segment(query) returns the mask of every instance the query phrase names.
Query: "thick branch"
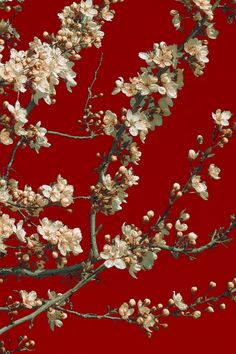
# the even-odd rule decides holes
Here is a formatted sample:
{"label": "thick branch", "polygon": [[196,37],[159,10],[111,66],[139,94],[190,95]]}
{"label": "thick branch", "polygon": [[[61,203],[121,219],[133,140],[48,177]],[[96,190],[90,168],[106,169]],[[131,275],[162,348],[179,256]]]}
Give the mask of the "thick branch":
{"label": "thick branch", "polygon": [[35,270],[35,271],[27,269],[15,267],[1,268],[0,269],[0,276],[4,277],[7,276],[19,276],[35,278],[43,278],[47,277],[61,275],[59,276],[64,276],[76,273],[80,271],[84,268],[86,262],[82,262],[82,263],[69,266],[61,268],[46,269],[40,270]]}
{"label": "thick branch", "polygon": [[96,240],[96,213],[95,211],[91,211],[90,218],[90,233],[91,243],[93,254],[93,256],[96,260],[99,256],[99,253]]}

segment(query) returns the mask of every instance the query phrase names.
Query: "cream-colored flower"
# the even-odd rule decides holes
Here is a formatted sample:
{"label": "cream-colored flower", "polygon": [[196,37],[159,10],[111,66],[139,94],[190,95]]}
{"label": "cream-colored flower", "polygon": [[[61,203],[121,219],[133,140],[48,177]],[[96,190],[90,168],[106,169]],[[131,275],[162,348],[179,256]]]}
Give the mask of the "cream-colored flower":
{"label": "cream-colored flower", "polygon": [[131,307],[130,307],[128,303],[123,303],[119,308],[119,315],[120,315],[122,319],[126,320],[127,319],[134,313],[134,309]]}
{"label": "cream-colored flower", "polygon": [[213,22],[212,24],[209,24],[206,28],[206,32],[207,36],[211,39],[216,39],[219,33],[219,31],[215,29]]}
{"label": "cream-colored flower", "polygon": [[154,236],[153,241],[156,246],[161,247],[166,245],[166,241],[164,240],[164,236],[163,234],[159,232],[160,233],[158,233]]}
{"label": "cream-colored flower", "polygon": [[35,125],[34,130],[34,134],[32,140],[30,140],[30,147],[36,151],[38,153],[41,147],[50,147],[51,145],[52,144],[48,143],[48,140],[46,136],[47,131],[45,128],[41,127],[41,123],[40,121]]}
{"label": "cream-colored flower", "polygon": [[35,291],[28,292],[24,290],[21,290],[20,293],[22,298],[22,302],[25,307],[29,309],[32,309],[33,307],[40,306],[42,305],[42,301],[38,299],[37,294]]}
{"label": "cream-colored flower", "polygon": [[58,249],[63,256],[67,256],[68,253],[72,253],[73,255],[77,255],[83,252],[82,247],[81,249],[80,243],[82,239],[82,235],[79,228],[70,229],[60,221],[51,222],[49,219],[45,217],[40,222],[40,224],[37,228],[38,233],[46,240],[53,245],[57,245]]}
{"label": "cream-colored flower", "polygon": [[67,314],[62,311],[51,308],[49,308],[49,310],[47,312],[48,322],[51,330],[53,331],[56,328],[54,327],[59,327],[59,328],[63,326],[63,320],[67,318]]}
{"label": "cream-colored flower", "polygon": [[92,19],[96,14],[97,16],[98,12],[94,7],[93,5],[93,1],[91,0],[86,0],[84,1],[82,0],[80,4],[80,9],[81,13],[85,15],[89,18]]}
{"label": "cream-colored flower", "polygon": [[181,294],[179,293],[175,294],[177,293],[173,292],[173,297],[174,303],[177,308],[182,311],[186,310],[188,307],[184,302]]}
{"label": "cream-colored flower", "polygon": [[172,65],[173,63],[173,48],[169,46],[164,42],[159,42],[161,43],[155,43],[154,46],[154,50],[146,53],[144,52],[139,53],[139,57],[144,60],[149,64],[154,63],[160,67],[161,68],[168,67]]}
{"label": "cream-colored flower", "polygon": [[64,230],[62,230],[61,234],[59,237],[58,244],[58,248],[61,254],[64,256],[71,252],[75,256],[83,252],[83,251],[80,245],[82,238],[81,230],[79,228],[75,228],[71,230],[64,226]]}
{"label": "cream-colored flower", "polygon": [[104,130],[105,134],[110,135],[115,131],[115,126],[117,123],[117,115],[109,110],[108,109],[105,113],[103,120],[104,126]]}
{"label": "cream-colored flower", "polygon": [[161,75],[161,81],[166,91],[167,96],[171,98],[176,98],[177,96],[177,94],[178,84],[172,80],[171,75],[170,73],[165,73]]}
{"label": "cream-colored flower", "polygon": [[13,144],[13,140],[10,137],[10,133],[7,129],[3,128],[0,132],[0,142],[5,145],[9,145]]}
{"label": "cream-colored flower", "polygon": [[112,20],[114,16],[114,11],[110,10],[109,6],[108,5],[104,7],[101,12],[102,18],[106,21],[112,21]]}
{"label": "cream-colored flower", "polygon": [[11,114],[12,114],[16,121],[18,121],[24,124],[28,122],[27,117],[26,119],[27,113],[26,109],[22,108],[19,101],[17,100],[14,106],[10,104],[8,104],[7,108]]}
{"label": "cream-colored flower", "polygon": [[192,186],[196,191],[202,198],[202,199],[207,200],[209,195],[207,189],[206,183],[204,182],[199,182],[201,181],[201,177],[196,175],[192,177]]}
{"label": "cream-colored flower", "polygon": [[188,229],[188,225],[184,223],[181,224],[180,220],[178,219],[175,224],[175,227],[177,231],[183,232],[187,230]]}
{"label": "cream-colored flower", "polygon": [[17,237],[20,241],[25,243],[26,242],[25,235],[26,237],[26,232],[23,228],[23,220],[20,220],[15,227],[15,225],[13,225],[13,230]]}
{"label": "cream-colored flower", "polygon": [[214,19],[213,18],[213,13],[212,6],[210,2],[210,0],[193,0],[193,1],[200,9],[201,10],[207,15],[210,20]]}
{"label": "cream-colored flower", "polygon": [[161,94],[165,94],[165,89],[157,84],[158,80],[159,79],[155,76],[145,72],[132,79],[132,81],[136,88],[140,93],[143,97],[144,96],[157,92],[158,92]]}
{"label": "cream-colored flower", "polygon": [[220,170],[221,172],[220,167],[219,169],[216,165],[215,167],[215,164],[211,164],[208,169],[208,172],[211,177],[216,180],[218,180],[222,177],[219,176]]}
{"label": "cream-colored flower", "polygon": [[196,38],[192,38],[185,43],[184,47],[185,51],[191,55],[191,56],[195,56],[195,57],[199,63],[204,65],[205,63],[209,62],[209,59],[207,57],[207,56],[209,52],[207,46],[202,44],[202,41]]}
{"label": "cream-colored flower", "polygon": [[217,125],[224,126],[228,126],[229,124],[229,119],[231,118],[232,114],[230,111],[223,111],[220,109],[216,109],[218,110],[214,113],[212,113],[212,116],[215,121]]}
{"label": "cream-colored flower", "polygon": [[125,241],[121,240],[119,236],[116,236],[113,245],[105,245],[103,249],[103,252],[100,253],[101,258],[105,260],[104,265],[108,268],[110,268],[114,266],[119,269],[125,269],[126,265],[123,259],[123,257],[127,255],[128,249],[127,243]]}
{"label": "cream-colored flower", "polygon": [[198,151],[197,153],[192,149],[191,148],[188,152],[188,156],[189,160],[195,160],[198,156]]}
{"label": "cream-colored flower", "polygon": [[187,236],[189,241],[193,243],[195,243],[198,237],[194,232],[190,232]]}
{"label": "cream-colored flower", "polygon": [[134,113],[133,114],[131,110],[128,110],[127,112],[125,124],[129,129],[129,131],[132,136],[136,136],[142,131],[146,131],[147,129],[148,124],[146,118],[144,114],[138,111],[139,112]]}

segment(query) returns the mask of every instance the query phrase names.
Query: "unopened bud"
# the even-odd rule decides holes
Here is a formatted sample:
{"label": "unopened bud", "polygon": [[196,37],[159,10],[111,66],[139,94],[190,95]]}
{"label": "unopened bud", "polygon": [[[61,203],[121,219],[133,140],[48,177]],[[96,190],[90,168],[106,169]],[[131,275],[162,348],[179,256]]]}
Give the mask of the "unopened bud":
{"label": "unopened bud", "polygon": [[197,292],[198,290],[199,289],[195,286],[194,285],[191,289],[191,291],[193,294]]}
{"label": "unopened bud", "polygon": [[214,308],[210,306],[209,305],[206,309],[206,312],[211,313],[215,312],[214,311]]}
{"label": "unopened bud", "polygon": [[228,290],[232,290],[234,287],[235,286],[233,282],[228,282],[227,286]]}
{"label": "unopened bud", "polygon": [[169,316],[170,312],[167,308],[164,308],[162,311],[162,315],[165,316]]}
{"label": "unopened bud", "polygon": [[216,283],[212,281],[209,283],[209,288],[215,288],[216,287]]}
{"label": "unopened bud", "polygon": [[219,307],[221,310],[225,310],[226,308],[226,307],[225,303],[223,303],[219,305]]}

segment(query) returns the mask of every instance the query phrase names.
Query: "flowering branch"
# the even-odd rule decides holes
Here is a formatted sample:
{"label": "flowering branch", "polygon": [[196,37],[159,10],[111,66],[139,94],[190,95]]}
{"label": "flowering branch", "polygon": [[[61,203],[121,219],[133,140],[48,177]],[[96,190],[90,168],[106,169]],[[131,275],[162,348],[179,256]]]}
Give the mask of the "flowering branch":
{"label": "flowering branch", "polygon": [[[94,5],[92,0],[82,0],[79,4],[75,3],[65,7],[59,15],[61,26],[57,33],[43,32],[44,42],[35,37],[26,51],[10,50],[10,59],[0,65],[0,85],[3,93],[18,93],[15,105],[5,100],[0,117],[0,144],[14,146],[4,175],[0,180],[0,207],[19,214],[22,220],[16,220],[6,213],[0,212],[0,257],[7,257],[8,252],[15,251],[16,265],[0,269],[0,276],[40,278],[70,275],[71,282],[77,282],[62,294],[48,290],[48,299],[39,298],[36,291],[20,290],[17,294],[20,300],[14,301],[10,295],[0,311],[7,312],[10,322],[0,329],[0,335],[28,321],[31,328],[36,317],[43,313],[47,314],[50,329],[61,326],[69,313],[80,317],[116,320],[137,324],[150,336],[151,331],[168,326],[160,320],[168,315],[200,317],[198,307],[208,305],[206,311],[213,312],[210,303],[214,303],[225,297],[233,299],[236,281],[229,282],[226,291],[220,295],[200,297],[187,305],[180,294],[174,294],[165,307],[161,304],[152,307],[149,299],[136,301],[132,299],[118,309],[110,310],[102,316],[91,313],[83,314],[74,310],[71,296],[107,268],[127,269],[135,279],[138,271],[152,269],[160,250],[166,250],[177,256],[184,254],[190,258],[197,254],[229,241],[229,236],[236,226],[235,217],[231,215],[229,227],[215,230],[206,244],[196,247],[197,234],[188,231],[187,221],[190,216],[184,208],[177,218],[171,215],[172,208],[186,193],[195,193],[206,201],[209,197],[203,169],[207,168],[207,176],[219,180],[220,169],[214,164],[206,165],[216,148],[225,146],[233,134],[234,127],[230,125],[231,112],[218,110],[212,114],[214,128],[210,145],[203,149],[204,137],[198,136],[198,150],[189,149],[190,173],[183,187],[175,182],[170,193],[167,207],[157,220],[154,211],[150,210],[144,215],[142,227],[123,223],[120,234],[113,239],[109,234],[105,235],[105,243],[100,253],[97,243],[97,236],[102,227],[95,224],[99,214],[112,215],[121,209],[128,196],[127,190],[138,183],[139,177],[135,175],[132,165],[138,165],[141,156],[138,137],[143,144],[148,133],[163,124],[163,117],[171,115],[171,108],[179,90],[183,88],[183,69],[179,66],[186,62],[196,76],[201,76],[208,60],[208,41],[204,38],[215,39],[218,34],[213,22],[215,9],[219,9],[234,15],[234,6],[232,2],[229,7],[222,6],[220,0],[211,5],[209,0],[181,0],[187,12],[197,24],[181,45],[168,45],[164,42],[154,43],[153,50],[139,53],[139,57],[146,62],[136,76],[125,82],[123,78],[118,79],[113,94],[121,92],[130,99],[129,109],[122,107],[119,115],[109,110],[92,112],[91,100],[102,96],[102,92],[93,96],[93,89],[102,63],[103,53],[88,89],[83,118],[79,122],[89,135],[74,135],[43,128],[40,121],[34,125],[29,123],[29,115],[42,98],[48,104],[56,104],[56,87],[62,79],[70,92],[76,84],[76,74],[72,69],[75,61],[80,59],[80,50],[93,46],[100,48],[103,35],[101,29],[104,21],[111,21],[115,13],[109,7],[118,0],[101,0],[100,5]],[[74,188],[62,175],[57,175],[57,180],[49,185],[43,184],[35,191],[29,186],[20,187],[18,181],[9,177],[18,148],[28,146],[39,153],[40,149],[51,147],[47,139],[49,134],[77,140],[88,140],[103,135],[112,136],[111,145],[107,153],[97,155],[100,160],[97,170],[97,182],[90,187],[90,196],[74,196]],[[59,220],[51,220],[45,215],[40,219],[40,214],[47,206],[70,207],[78,200],[90,200],[89,211],[90,250],[84,261],[77,261],[82,251],[82,233],[79,227],[71,228]],[[172,9],[171,14],[174,27],[183,31],[183,15]],[[19,101],[19,94],[29,91],[32,97],[27,107],[23,108]],[[30,340],[23,338],[19,345],[20,350],[31,350]],[[174,237],[174,245],[167,245],[165,238],[172,233]],[[111,164],[118,167],[113,176],[107,173]],[[0,53],[4,50],[5,40],[0,41]],[[54,268],[47,268],[50,261],[56,262]],[[23,316],[21,310],[32,310],[28,315]],[[75,264],[67,265],[71,257]],[[192,293],[198,291],[193,286]]]}

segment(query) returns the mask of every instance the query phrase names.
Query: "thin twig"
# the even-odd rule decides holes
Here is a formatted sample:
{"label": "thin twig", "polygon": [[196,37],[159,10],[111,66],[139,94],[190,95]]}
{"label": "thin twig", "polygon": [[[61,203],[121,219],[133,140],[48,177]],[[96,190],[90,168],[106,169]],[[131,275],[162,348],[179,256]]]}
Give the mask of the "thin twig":
{"label": "thin twig", "polygon": [[9,175],[10,170],[15,158],[16,153],[19,148],[23,143],[23,138],[21,138],[17,143],[14,148],[12,152],[12,154],[9,162],[7,166],[5,175],[2,177],[7,180]]}
{"label": "thin twig", "polygon": [[100,315],[92,313],[88,313],[84,314],[76,311],[71,310],[58,306],[56,308],[64,312],[75,315],[79,317],[85,318],[88,319],[92,319],[90,318],[97,319],[104,319],[117,320],[124,321],[121,317],[113,316],[109,315],[111,314]]}
{"label": "thin twig", "polygon": [[74,139],[83,140],[87,140],[92,139],[98,136],[103,136],[103,134],[97,134],[93,132],[91,132],[91,135],[87,136],[70,135],[70,134],[54,131],[47,131],[47,134],[50,134],[64,137]]}

